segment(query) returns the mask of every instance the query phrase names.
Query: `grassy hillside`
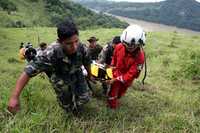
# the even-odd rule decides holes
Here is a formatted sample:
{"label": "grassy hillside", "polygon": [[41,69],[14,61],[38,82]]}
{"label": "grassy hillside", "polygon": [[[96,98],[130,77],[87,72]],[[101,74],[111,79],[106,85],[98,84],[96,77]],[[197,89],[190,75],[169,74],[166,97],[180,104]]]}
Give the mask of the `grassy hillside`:
{"label": "grassy hillside", "polygon": [[[107,108],[105,103],[106,99],[101,96],[101,88],[97,85],[93,85],[96,89],[96,96],[93,97],[90,103],[86,105],[84,113],[81,117],[75,117],[69,113],[65,113],[57,104],[54,92],[47,79],[44,79],[40,76],[33,78],[25,88],[21,96],[21,110],[15,117],[8,113],[6,109],[8,100],[10,93],[14,86],[17,78],[22,71],[25,64],[18,61],[18,48],[21,41],[29,41],[33,43],[36,48],[37,40],[37,30],[41,40],[49,43],[56,39],[56,32],[55,28],[23,28],[19,29],[15,28],[1,28],[0,31],[0,103],[0,132],[42,132],[115,132],[176,132],[200,132],[200,72],[200,36],[194,35],[187,35],[175,32],[158,32],[148,33],[147,44],[145,48],[147,56],[148,66],[148,75],[143,92],[139,89],[141,86],[138,79],[134,85],[130,87],[125,97],[121,98],[121,107],[114,111]],[[122,29],[98,29],[92,30],[81,31],[80,38],[85,42],[88,37],[94,35],[99,38],[102,45],[109,41],[112,37],[121,33]]]}
{"label": "grassy hillside", "polygon": [[114,27],[120,28],[128,26],[127,25],[127,23],[121,21],[115,18],[106,15],[100,14],[95,13],[90,10],[85,8],[79,4],[77,4],[69,0],[16,0],[0,0],[0,27],[23,27],[44,26],[55,26],[61,21],[67,18],[68,19],[74,19],[74,20],[81,29],[85,29],[89,27],[107,27],[105,28]]}

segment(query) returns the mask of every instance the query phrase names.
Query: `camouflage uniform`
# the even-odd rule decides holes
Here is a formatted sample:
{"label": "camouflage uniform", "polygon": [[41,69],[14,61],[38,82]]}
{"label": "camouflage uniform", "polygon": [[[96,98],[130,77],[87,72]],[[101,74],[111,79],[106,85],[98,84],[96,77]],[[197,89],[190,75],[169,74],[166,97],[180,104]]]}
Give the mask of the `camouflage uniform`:
{"label": "camouflage uniform", "polygon": [[35,76],[36,75],[41,72],[45,72],[49,78],[50,81],[57,95],[57,98],[61,106],[62,107],[66,110],[76,109],[85,103],[89,102],[89,95],[87,85],[81,69],[81,65],[83,65],[88,68],[91,62],[89,57],[87,56],[86,51],[86,50],[81,43],[80,45],[79,43],[77,51],[74,55],[67,56],[64,52],[61,45],[57,42],[54,42],[45,49],[42,54],[38,55],[34,60],[30,61],[28,65],[25,68],[25,72],[31,77]]}
{"label": "camouflage uniform", "polygon": [[[100,53],[98,57],[98,62],[102,64],[110,65],[111,63],[114,50],[113,45],[112,47],[112,42],[108,42],[107,45],[104,46]],[[103,92],[103,93],[107,95],[107,94],[109,90],[109,87],[111,87],[106,84],[108,83],[102,82]]]}
{"label": "camouflage uniform", "polygon": [[36,56],[42,56],[44,50],[43,50],[39,47],[40,48],[36,48],[37,53]]}
{"label": "camouflage uniform", "polygon": [[92,60],[97,60],[98,58],[98,56],[102,49],[102,45],[101,47],[98,43],[95,48],[88,47],[88,51],[87,49],[88,54]]}
{"label": "camouflage uniform", "polygon": [[107,45],[104,46],[98,57],[98,59],[99,63],[103,64],[106,63],[104,64],[110,65],[111,63],[114,50],[114,49],[111,42],[108,42]]}

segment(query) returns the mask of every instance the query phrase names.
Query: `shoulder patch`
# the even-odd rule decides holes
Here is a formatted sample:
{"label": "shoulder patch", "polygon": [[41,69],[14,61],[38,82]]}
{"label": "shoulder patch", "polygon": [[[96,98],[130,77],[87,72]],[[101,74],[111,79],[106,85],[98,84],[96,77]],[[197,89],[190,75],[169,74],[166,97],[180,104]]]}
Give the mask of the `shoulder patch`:
{"label": "shoulder patch", "polygon": [[137,70],[140,71],[143,69],[143,64],[138,64],[137,66]]}

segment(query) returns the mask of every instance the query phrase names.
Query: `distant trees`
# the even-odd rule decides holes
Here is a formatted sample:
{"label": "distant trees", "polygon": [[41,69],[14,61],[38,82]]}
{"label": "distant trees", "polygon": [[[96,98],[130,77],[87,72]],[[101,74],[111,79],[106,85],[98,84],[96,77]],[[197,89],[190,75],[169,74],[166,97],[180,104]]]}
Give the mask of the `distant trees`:
{"label": "distant trees", "polygon": [[84,8],[80,5],[72,2],[70,1],[65,1],[45,0],[46,6],[45,4],[45,8],[50,16],[51,20],[51,21],[53,24],[54,25],[58,24],[59,22],[67,18],[71,19],[73,18],[79,27],[79,28],[84,29],[88,27],[94,27],[99,26],[108,28],[111,27],[125,28],[128,24],[124,22],[122,22],[117,19],[113,17],[107,16],[103,14],[99,14],[95,13],[88,9]]}
{"label": "distant trees", "polygon": [[[39,26],[55,26],[59,23],[65,19],[72,19],[78,24],[79,28],[84,29],[88,28],[89,27],[110,27],[123,28],[127,26],[128,24],[117,19],[103,14],[99,14],[92,11],[84,7],[69,0],[28,0],[20,1],[17,5],[18,0],[0,0],[0,12],[3,11],[1,16],[0,17],[1,21],[0,22],[0,26],[13,27]],[[17,10],[17,7],[24,10]],[[10,12],[15,11],[14,14]],[[5,12],[7,10],[8,14]]]}
{"label": "distant trees", "polygon": [[15,3],[14,5],[11,1],[7,0],[0,0],[0,9],[1,7],[4,11],[8,11],[9,14],[11,11],[16,11],[17,10],[17,6],[16,8]]}

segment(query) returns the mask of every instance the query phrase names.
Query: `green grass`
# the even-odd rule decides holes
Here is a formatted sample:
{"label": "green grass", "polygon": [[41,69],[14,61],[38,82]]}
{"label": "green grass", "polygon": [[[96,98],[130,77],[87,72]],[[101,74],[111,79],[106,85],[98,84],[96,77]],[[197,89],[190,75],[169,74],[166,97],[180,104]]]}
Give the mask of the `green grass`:
{"label": "green grass", "polygon": [[[37,36],[40,35],[40,41],[44,41],[50,43],[56,39],[56,28],[23,28],[19,29],[15,28],[1,28],[0,31],[0,102],[0,132],[42,132],[89,132],[93,133],[100,132],[139,132],[164,132],[168,133],[175,132],[200,132],[200,79],[195,80],[182,76],[184,66],[187,67],[187,62],[195,62],[196,58],[192,58],[186,57],[187,53],[194,53],[198,55],[200,52],[200,36],[196,35],[190,35],[173,32],[154,32],[148,33],[147,40],[147,44],[145,48],[147,56],[148,68],[148,76],[144,87],[144,91],[139,90],[141,89],[140,81],[144,73],[142,73],[139,80],[135,81],[135,83],[128,91],[124,97],[120,100],[121,104],[120,108],[116,110],[111,110],[106,107],[106,99],[101,94],[101,89],[99,85],[93,85],[96,89],[96,94],[86,106],[83,114],[79,117],[75,117],[70,113],[66,113],[61,109],[57,103],[54,92],[47,79],[44,79],[40,76],[33,78],[25,88],[21,96],[21,110],[14,116],[8,113],[7,109],[7,105],[11,90],[14,88],[17,78],[23,70],[25,63],[18,62],[18,48],[21,41],[32,42],[35,47],[37,46]],[[121,29],[96,29],[92,30],[80,31],[80,38],[85,44],[90,36],[95,36],[100,39],[99,42],[102,46],[113,37],[121,33]],[[198,67],[198,64],[193,66]]]}
{"label": "green grass", "polygon": [[49,0],[1,0],[0,3],[0,27],[11,27],[15,28],[30,27],[36,26],[55,27],[60,21],[64,21],[66,19],[71,19],[73,18],[75,22],[79,27],[79,28],[84,29],[101,27],[108,28],[108,27],[123,28],[127,27],[129,25],[125,22],[123,22],[113,17],[102,14],[98,14],[82,6],[81,5],[70,0],[61,0],[57,1]]}
{"label": "green grass", "polygon": [[[44,4],[45,3],[40,0],[37,2],[31,2],[27,0],[28,1],[21,0],[17,0],[19,1],[12,0],[12,3],[17,7],[17,11],[12,12],[8,14],[7,11],[0,11],[0,18],[2,21],[0,22],[0,26],[3,27],[13,27],[15,22],[19,21],[24,25],[28,27],[30,26],[37,25],[43,26],[50,25],[51,23],[48,16],[47,15],[45,11]],[[35,24],[38,23],[40,24]]]}

